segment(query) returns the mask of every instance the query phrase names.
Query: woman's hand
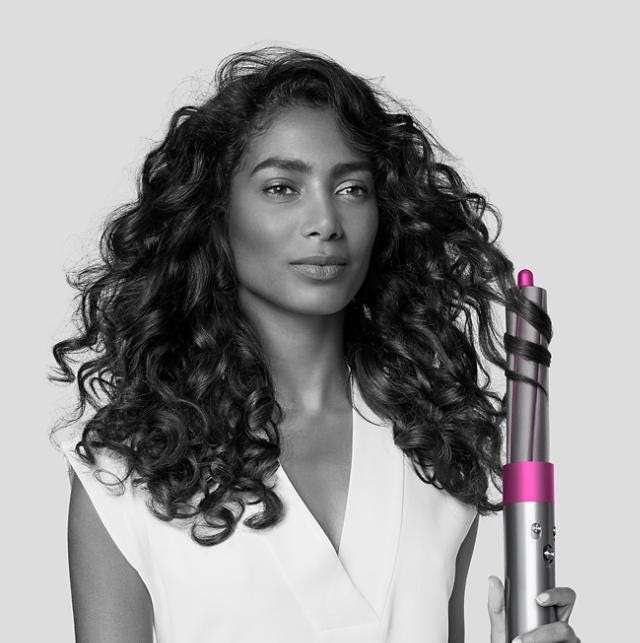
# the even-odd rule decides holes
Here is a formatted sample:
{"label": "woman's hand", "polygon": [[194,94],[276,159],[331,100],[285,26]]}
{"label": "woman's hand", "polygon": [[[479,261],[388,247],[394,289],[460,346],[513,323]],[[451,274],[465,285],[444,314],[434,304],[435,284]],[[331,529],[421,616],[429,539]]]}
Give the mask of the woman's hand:
{"label": "woman's hand", "polygon": [[[580,643],[572,628],[567,623],[575,602],[576,595],[573,589],[566,587],[549,589],[542,593],[550,595],[548,601],[540,602],[541,593],[537,598],[540,605],[549,606],[555,605],[559,621],[543,625],[515,638],[512,643],[550,643],[555,642]],[[491,643],[505,643],[506,637],[504,594],[503,584],[497,576],[489,576],[488,608],[491,627]]]}

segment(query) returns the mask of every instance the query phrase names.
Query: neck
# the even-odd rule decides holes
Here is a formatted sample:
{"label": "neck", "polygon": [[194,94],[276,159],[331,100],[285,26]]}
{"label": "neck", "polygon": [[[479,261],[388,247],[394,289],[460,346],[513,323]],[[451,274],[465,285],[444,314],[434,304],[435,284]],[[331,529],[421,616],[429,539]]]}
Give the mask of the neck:
{"label": "neck", "polygon": [[344,357],[343,337],[344,319],[344,309],[329,315],[293,314],[289,311],[252,303],[242,308],[258,334],[275,387],[276,398],[284,410],[289,410],[296,414],[317,414],[328,408],[344,408],[352,403],[346,392],[348,369]]}

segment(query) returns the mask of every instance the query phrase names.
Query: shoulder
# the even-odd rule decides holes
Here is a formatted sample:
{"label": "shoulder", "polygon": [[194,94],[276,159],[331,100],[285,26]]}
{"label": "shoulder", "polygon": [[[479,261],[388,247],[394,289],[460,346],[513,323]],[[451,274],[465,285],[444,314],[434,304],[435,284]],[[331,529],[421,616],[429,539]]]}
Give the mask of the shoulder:
{"label": "shoulder", "polygon": [[132,483],[132,477],[127,475],[127,465],[107,449],[94,452],[95,464],[91,465],[85,462],[75,451],[77,440],[75,436],[61,443],[61,450],[66,460],[71,483],[70,512],[86,512],[91,510],[130,564],[139,571],[145,560],[144,541],[140,539],[144,531],[144,516],[148,510],[145,503],[146,497],[144,490],[135,488]]}
{"label": "shoulder", "polygon": [[145,584],[109,534],[81,480],[73,473],[68,520],[68,548],[70,579],[76,636],[76,641],[109,642],[123,640],[133,640],[151,643],[153,634],[153,612],[151,600]]}

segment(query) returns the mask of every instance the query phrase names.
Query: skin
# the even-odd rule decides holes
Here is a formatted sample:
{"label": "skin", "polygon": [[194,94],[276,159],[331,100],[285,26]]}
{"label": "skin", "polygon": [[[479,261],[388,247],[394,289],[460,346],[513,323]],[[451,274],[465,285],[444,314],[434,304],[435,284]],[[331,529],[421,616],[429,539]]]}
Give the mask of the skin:
{"label": "skin", "polygon": [[[274,381],[277,399],[285,409],[312,414],[332,406],[350,404],[345,396],[346,370],[343,354],[344,309],[364,282],[378,227],[378,213],[373,176],[370,170],[350,170],[331,175],[336,164],[368,161],[365,157],[349,147],[331,110],[306,107],[283,108],[267,132],[252,140],[231,180],[229,211],[229,238],[235,262],[239,285],[239,304],[258,332]],[[328,281],[313,280],[296,272],[289,262],[314,254],[344,255],[348,262],[342,275]],[[303,161],[311,167],[308,173],[270,166],[252,173],[257,165],[273,155]]]}
{"label": "skin", "polygon": [[89,496],[78,477],[74,473],[69,505],[68,524],[68,556],[76,643],[111,643],[120,642],[153,643],[153,605],[145,584],[115,544],[96,511]]}
{"label": "skin", "polygon": [[[557,587],[548,589],[539,595],[536,599],[540,605],[549,606],[556,605],[558,621],[538,627],[513,639],[514,643],[538,643],[557,642],[580,643],[580,639],[576,635],[572,627],[567,623],[576,599],[576,594],[574,590],[568,587]],[[502,582],[495,576],[489,576],[488,608],[491,626],[491,643],[505,643],[505,622],[504,589]],[[540,600],[545,592],[550,597],[544,602]]]}

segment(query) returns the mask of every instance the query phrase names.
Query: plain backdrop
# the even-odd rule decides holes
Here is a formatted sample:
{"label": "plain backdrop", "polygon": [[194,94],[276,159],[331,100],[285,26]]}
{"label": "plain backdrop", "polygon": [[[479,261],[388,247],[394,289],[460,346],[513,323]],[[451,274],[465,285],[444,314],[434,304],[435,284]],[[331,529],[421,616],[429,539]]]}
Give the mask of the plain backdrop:
{"label": "plain backdrop", "polygon": [[[548,309],[554,325],[550,379],[551,458],[556,467],[557,585],[574,587],[578,598],[570,621],[583,641],[626,640],[635,636],[638,592],[637,515],[638,429],[638,291],[633,274],[638,253],[638,130],[637,34],[629,3],[559,2],[396,2],[386,3],[228,3],[198,2],[20,3],[4,14],[2,30],[2,315],[3,483],[1,637],[5,641],[73,641],[66,540],[69,485],[64,460],[48,442],[48,429],[73,400],[71,388],[47,383],[52,344],[68,333],[73,294],[63,274],[94,254],[102,220],[113,208],[134,197],[134,176],[151,144],[163,137],[171,112],[205,92],[220,59],[235,51],[277,43],[325,53],[408,103],[459,161],[458,167],[471,184],[498,207],[503,217],[501,244],[518,269],[529,267],[548,294]],[[502,514],[482,519],[466,590],[467,642],[488,643],[487,576],[503,576]]]}

